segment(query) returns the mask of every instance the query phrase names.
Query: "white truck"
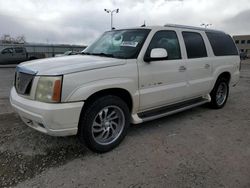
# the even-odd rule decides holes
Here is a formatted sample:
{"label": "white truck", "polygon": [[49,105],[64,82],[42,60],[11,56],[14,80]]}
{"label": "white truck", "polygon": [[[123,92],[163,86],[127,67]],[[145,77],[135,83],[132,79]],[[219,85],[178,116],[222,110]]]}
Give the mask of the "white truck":
{"label": "white truck", "polygon": [[84,50],[81,55],[59,57],[32,61],[20,64],[16,70],[14,86],[11,91],[10,102],[27,125],[43,133],[56,136],[76,135],[92,150],[98,152],[106,152],[117,146],[124,138],[130,124],[138,124],[185,110],[207,103],[213,108],[218,109],[223,107],[227,102],[230,86],[236,85],[239,80],[240,59],[238,51],[231,37],[224,32],[193,27],[176,25],[167,25],[163,26],[156,26],[114,30],[106,32],[95,42]]}

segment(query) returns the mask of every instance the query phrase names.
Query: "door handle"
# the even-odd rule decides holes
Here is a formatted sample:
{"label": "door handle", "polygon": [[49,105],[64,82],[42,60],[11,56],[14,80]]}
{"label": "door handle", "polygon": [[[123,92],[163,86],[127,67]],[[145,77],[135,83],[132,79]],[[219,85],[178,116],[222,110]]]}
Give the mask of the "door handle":
{"label": "door handle", "polygon": [[179,72],[183,72],[186,71],[187,68],[184,66],[180,66],[179,68]]}
{"label": "door handle", "polygon": [[205,70],[206,69],[210,68],[210,65],[209,64],[205,64],[204,68],[205,66]]}

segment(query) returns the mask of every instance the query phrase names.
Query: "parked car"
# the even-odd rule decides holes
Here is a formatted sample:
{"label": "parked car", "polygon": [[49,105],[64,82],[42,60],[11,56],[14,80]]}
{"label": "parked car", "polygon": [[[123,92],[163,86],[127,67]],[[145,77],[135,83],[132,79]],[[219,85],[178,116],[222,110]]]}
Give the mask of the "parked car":
{"label": "parked car", "polygon": [[245,52],[240,52],[240,59],[243,60],[247,59],[248,57],[247,58],[247,53]]}
{"label": "parked car", "polygon": [[13,64],[18,64],[18,63],[26,61],[31,60],[42,58],[46,57],[45,56],[45,54],[41,53],[28,53],[24,47],[17,47],[11,48],[13,47],[7,47],[9,48],[5,48],[0,51],[0,65]]}
{"label": "parked car", "polygon": [[137,124],[163,117],[207,103],[214,109],[220,109],[226,104],[230,87],[236,85],[239,80],[240,57],[232,38],[224,32],[193,27],[172,25],[158,26],[107,31],[80,55],[52,58],[23,63],[17,67],[16,72],[15,84],[11,91],[10,102],[27,125],[43,133],[56,136],[76,135],[92,150],[98,152],[107,152],[117,146],[124,138],[127,133],[130,123]]}

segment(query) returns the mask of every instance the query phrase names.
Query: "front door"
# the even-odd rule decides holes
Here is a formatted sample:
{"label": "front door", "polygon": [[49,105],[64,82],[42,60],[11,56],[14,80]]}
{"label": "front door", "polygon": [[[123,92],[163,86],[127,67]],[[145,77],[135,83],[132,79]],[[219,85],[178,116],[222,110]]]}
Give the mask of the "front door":
{"label": "front door", "polygon": [[139,75],[140,104],[140,111],[154,108],[162,106],[180,101],[184,98],[187,85],[186,78],[186,74],[185,67],[181,55],[180,47],[178,38],[175,31],[163,30],[155,33],[151,41],[145,54],[145,57],[150,57],[150,53],[153,48],[162,48],[166,49],[168,54],[167,58],[160,60],[155,60],[148,62],[143,61],[138,63]]}
{"label": "front door", "polygon": [[9,64],[13,63],[15,59],[14,58],[13,48],[6,48],[2,50],[1,55],[1,64]]}

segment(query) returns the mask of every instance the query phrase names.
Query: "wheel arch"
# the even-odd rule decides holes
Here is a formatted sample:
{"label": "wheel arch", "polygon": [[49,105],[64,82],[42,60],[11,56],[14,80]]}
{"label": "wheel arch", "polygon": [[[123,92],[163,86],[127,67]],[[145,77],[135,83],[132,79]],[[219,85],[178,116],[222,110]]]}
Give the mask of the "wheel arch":
{"label": "wheel arch", "polygon": [[226,78],[228,81],[228,85],[230,83],[231,77],[231,73],[227,71],[220,73],[218,76],[216,81],[221,78]]}
{"label": "wheel arch", "polygon": [[[229,90],[229,85],[231,77],[231,74],[229,72],[225,71],[218,75],[217,79],[216,80],[212,90],[210,93],[211,98],[211,102],[210,102],[209,106],[214,109],[219,109],[223,107],[226,103],[228,98]],[[223,83],[227,85],[226,88],[226,93],[224,93],[224,91],[223,90],[221,95],[220,90],[219,95],[218,93],[218,89],[220,85],[221,81],[219,81],[223,78],[224,78]],[[222,102],[218,101],[217,96],[218,94],[219,96],[219,101],[222,96]],[[224,82],[226,81],[227,83]]]}
{"label": "wheel arch", "polygon": [[94,93],[88,97],[85,101],[85,102],[84,106],[86,107],[97,98],[110,95],[119,97],[122,100],[127,104],[130,111],[131,113],[133,106],[133,100],[131,94],[126,89],[120,88],[110,88],[106,89],[100,90]]}
{"label": "wheel arch", "polygon": [[[84,105],[83,106],[80,114],[83,114],[84,114],[87,108],[97,99],[104,96],[108,96],[110,95],[119,97],[122,100],[127,104],[130,112],[132,112],[133,106],[133,99],[130,93],[126,89],[120,88],[108,88],[110,89],[106,89],[100,90],[96,92],[91,95],[84,101]],[[79,116],[80,119],[82,115]],[[80,130],[79,127],[78,130]],[[80,120],[79,121],[80,123]]]}
{"label": "wheel arch", "polygon": [[215,78],[214,80],[211,86],[212,86],[210,92],[213,90],[216,84],[219,79],[224,77],[225,78],[228,80],[228,85],[230,83],[231,79],[231,73],[228,71],[224,71],[220,73],[216,76],[216,80]]}

